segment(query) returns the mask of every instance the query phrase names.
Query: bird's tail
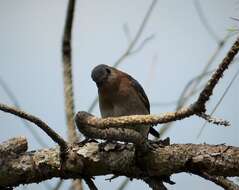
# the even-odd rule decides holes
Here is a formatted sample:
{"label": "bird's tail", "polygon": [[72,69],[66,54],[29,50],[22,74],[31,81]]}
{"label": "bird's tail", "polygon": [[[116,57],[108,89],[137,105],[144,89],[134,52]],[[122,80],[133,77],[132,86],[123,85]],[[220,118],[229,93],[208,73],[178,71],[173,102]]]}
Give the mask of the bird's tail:
{"label": "bird's tail", "polygon": [[150,127],[149,132],[150,134],[157,138],[161,137],[160,136],[160,134],[152,127]]}

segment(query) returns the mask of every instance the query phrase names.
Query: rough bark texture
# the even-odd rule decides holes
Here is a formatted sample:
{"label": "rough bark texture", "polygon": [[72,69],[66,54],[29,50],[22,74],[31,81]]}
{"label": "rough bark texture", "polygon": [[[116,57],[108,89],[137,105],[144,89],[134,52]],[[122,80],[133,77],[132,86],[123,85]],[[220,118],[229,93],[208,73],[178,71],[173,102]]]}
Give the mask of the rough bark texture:
{"label": "rough bark texture", "polygon": [[192,144],[175,144],[163,147],[157,147],[151,150],[146,154],[138,156],[133,145],[131,144],[100,143],[96,142],[89,142],[70,145],[66,159],[64,163],[60,163],[59,148],[45,149],[18,154],[14,154],[0,158],[1,167],[0,168],[0,187],[14,186],[36,182],[40,182],[55,177],[60,177],[64,179],[73,178],[104,175],[109,174],[122,175],[134,178],[143,179],[146,177],[158,177],[169,176],[174,173],[187,172],[198,174],[198,172],[205,172],[210,175],[231,176],[239,176],[239,148],[225,145],[212,145],[202,144],[198,145]]}

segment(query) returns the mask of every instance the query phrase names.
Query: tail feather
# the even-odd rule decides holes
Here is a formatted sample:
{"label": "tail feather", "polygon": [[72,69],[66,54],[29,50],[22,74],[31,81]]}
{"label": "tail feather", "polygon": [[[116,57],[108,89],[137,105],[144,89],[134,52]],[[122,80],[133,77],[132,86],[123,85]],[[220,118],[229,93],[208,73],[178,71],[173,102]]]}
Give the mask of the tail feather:
{"label": "tail feather", "polygon": [[160,134],[152,127],[150,127],[149,132],[150,134],[157,138],[161,137],[160,136]]}

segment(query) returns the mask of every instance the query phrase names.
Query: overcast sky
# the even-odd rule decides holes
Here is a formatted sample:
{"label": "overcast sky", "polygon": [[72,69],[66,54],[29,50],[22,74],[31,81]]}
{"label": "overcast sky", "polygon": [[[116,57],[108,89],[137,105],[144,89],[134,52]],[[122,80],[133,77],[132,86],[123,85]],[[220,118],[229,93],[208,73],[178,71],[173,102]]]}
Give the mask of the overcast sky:
{"label": "overcast sky", "polygon": [[[64,0],[39,1],[27,0],[0,0],[0,76],[7,84],[17,98],[22,109],[41,118],[62,136],[66,138],[62,76],[61,43],[64,22],[67,4]],[[199,74],[217,48],[217,43],[207,31],[200,20],[193,0],[185,0],[181,1],[173,0],[159,0],[145,29],[139,41],[138,45],[147,37],[154,35],[153,40],[146,44],[141,51],[124,60],[119,68],[133,76],[142,84],[151,102],[165,103],[177,100],[188,81]],[[131,38],[134,36],[151,2],[146,0],[117,1],[109,0],[84,0],[77,1],[73,33],[73,72],[76,110],[87,110],[98,92],[90,77],[90,73],[93,67],[99,64],[105,64],[112,65],[122,54],[126,49],[129,43],[122,26],[127,24]],[[218,144],[223,143],[239,146],[238,134],[239,130],[237,126],[239,122],[238,111],[239,103],[238,99],[239,93],[238,78],[217,110],[215,116],[229,120],[233,126],[229,128],[208,124],[198,140],[197,135],[204,122],[201,118],[194,117],[176,122],[165,136],[169,136],[172,143],[201,143]],[[217,39],[223,39],[227,34],[229,30],[238,24],[229,17],[238,17],[239,1],[235,0],[218,0],[204,1],[200,0],[200,4],[205,17],[215,34]],[[23,123],[14,116],[0,112],[0,121],[1,125],[0,142],[16,136],[27,136],[30,150],[42,148]],[[175,186],[166,185],[170,190],[177,189],[204,189],[219,190],[218,186],[190,174],[173,175],[172,180],[176,182]],[[239,68],[237,64],[233,64],[225,74],[223,79],[217,87],[208,105],[209,113],[220,98],[233,76]],[[105,176],[96,178],[96,183],[99,189],[114,189],[119,185],[123,178],[119,178],[110,183],[104,180]],[[225,46],[220,52],[209,70],[213,70],[220,62],[234,41],[235,36],[228,40]],[[175,110],[175,105],[171,104],[167,106],[151,106],[152,114]],[[148,189],[147,185],[139,181],[134,180],[126,189]],[[0,86],[0,103],[13,104],[6,93]],[[42,131],[33,126],[41,138],[51,147],[55,145]],[[42,184],[26,186],[27,189],[42,189],[46,187]],[[94,115],[99,115],[98,105],[94,110]],[[56,180],[49,182],[53,186]],[[62,189],[70,184],[65,183]],[[194,100],[196,96],[191,99],[189,103]]]}

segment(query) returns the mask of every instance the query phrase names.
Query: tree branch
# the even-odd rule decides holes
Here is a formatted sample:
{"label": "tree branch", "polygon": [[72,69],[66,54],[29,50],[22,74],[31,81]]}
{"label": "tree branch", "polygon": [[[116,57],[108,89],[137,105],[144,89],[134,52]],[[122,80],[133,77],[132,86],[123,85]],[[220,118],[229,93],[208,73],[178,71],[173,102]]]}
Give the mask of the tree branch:
{"label": "tree branch", "polygon": [[19,117],[27,120],[33,123],[43,130],[48,136],[62,148],[62,150],[66,150],[67,148],[67,144],[64,139],[59,136],[54,130],[50,128],[47,124],[37,117],[25,112],[13,107],[8,106],[0,103],[0,110],[4,111],[5,112],[10,113]]}
{"label": "tree branch", "polygon": [[[202,81],[202,77],[201,77],[196,81],[195,81],[193,85],[190,87],[188,83],[183,90],[178,100],[178,105],[177,103],[176,111],[182,108],[186,103],[188,99],[186,99],[184,98],[187,91],[189,91],[187,96],[191,96],[193,94],[197,87],[200,83]],[[220,52],[225,45],[230,36],[228,33],[220,42],[217,47],[215,51],[209,59],[207,64],[204,67],[200,75],[203,76],[203,74],[207,73],[209,68],[212,64],[213,62]],[[172,125],[172,123],[168,123],[164,125],[163,125],[161,129],[160,130],[160,134],[163,135]],[[190,88],[189,90],[189,86]],[[190,81],[189,82],[190,84]]]}
{"label": "tree branch", "polygon": [[66,18],[64,32],[62,48],[63,55],[63,59],[64,79],[64,84],[65,104],[65,108],[66,116],[68,131],[68,138],[71,142],[75,142],[77,140],[77,136],[76,131],[74,125],[73,117],[74,115],[74,97],[73,92],[72,71],[72,66],[71,43],[72,29],[74,10],[75,4],[75,0],[69,0],[69,4],[68,5]]}
{"label": "tree branch", "polygon": [[7,155],[11,153],[18,154],[25,152],[26,152],[28,147],[27,146],[27,141],[25,137],[16,137],[18,138],[13,138],[6,141],[1,144],[0,145],[0,157],[6,156]]}
{"label": "tree branch", "polygon": [[175,144],[163,147],[159,146],[145,154],[140,158],[143,163],[143,168],[135,159],[135,147],[131,144],[123,144],[111,143],[112,145],[105,143],[88,142],[76,144],[69,147],[69,153],[61,171],[60,153],[58,148],[45,149],[23,153],[16,156],[0,157],[0,163],[4,163],[4,167],[0,167],[0,187],[12,187],[21,184],[26,184],[38,182],[49,179],[53,177],[61,177],[62,179],[77,178],[87,176],[94,176],[112,174],[125,176],[138,179],[142,179],[156,177],[156,178],[182,172],[190,172],[198,175],[198,172],[205,172],[210,175],[230,176],[239,176],[239,148],[225,145],[213,145]]}
{"label": "tree branch", "polygon": [[202,173],[198,175],[201,176],[203,178],[213,182],[218,185],[225,189],[226,190],[238,190],[239,188],[239,186],[230,180],[224,177],[220,176],[213,176],[209,175],[205,172]]}
{"label": "tree branch", "polygon": [[[6,93],[9,98],[13,104],[13,105],[19,109],[21,109],[20,103],[19,102],[11,89],[3,79],[3,78],[0,77],[0,85]],[[31,125],[30,127],[30,124],[23,119],[21,119],[22,123],[26,126],[29,131],[33,136],[39,144],[40,145],[43,147],[48,147],[48,146],[35,130]]]}
{"label": "tree branch", "polygon": [[[239,69],[233,77],[226,89],[224,91],[222,95],[217,103],[213,109],[210,113],[210,119],[211,117],[214,113],[224,98],[232,85],[235,80],[239,74]],[[207,121],[205,121],[203,125],[200,129],[199,134],[198,132],[197,138],[199,138],[203,131],[207,123]]]}
{"label": "tree branch", "polygon": [[[68,141],[71,143],[79,141],[75,127],[73,117],[74,119],[74,95],[73,91],[72,70],[72,53],[71,49],[72,33],[74,14],[75,6],[75,0],[69,0],[68,2],[68,6],[67,10],[65,23],[64,30],[62,48],[63,63],[64,75],[64,88],[65,104],[65,108],[68,132]],[[74,190],[81,190],[83,189],[81,180],[80,179],[73,181],[72,186]]]}
{"label": "tree branch", "polygon": [[218,82],[222,77],[224,72],[228,67],[231,63],[234,57],[235,57],[239,50],[239,38],[237,38],[237,39],[233,45],[230,49],[226,56],[218,67],[218,68],[213,74],[205,87],[202,92],[201,92],[197,101],[197,103],[205,107],[201,109],[207,110],[205,108],[206,101],[207,102],[212,94],[215,87]]}

